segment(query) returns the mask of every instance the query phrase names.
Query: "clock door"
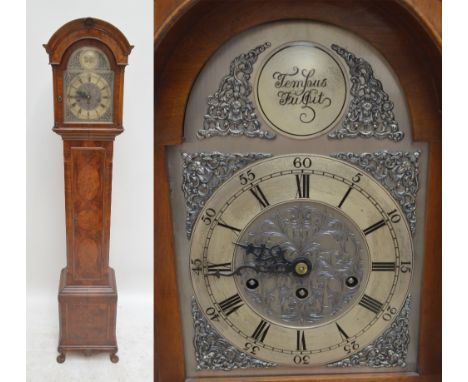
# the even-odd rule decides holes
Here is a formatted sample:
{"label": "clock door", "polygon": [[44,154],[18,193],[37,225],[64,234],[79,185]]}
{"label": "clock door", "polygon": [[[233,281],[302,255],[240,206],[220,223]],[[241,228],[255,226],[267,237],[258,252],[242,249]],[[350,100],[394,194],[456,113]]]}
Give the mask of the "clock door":
{"label": "clock door", "polygon": [[[381,377],[418,379],[425,374],[437,373],[437,363],[428,364],[429,354],[421,345],[430,341],[426,329],[441,322],[420,314],[430,299],[428,284],[438,293],[424,266],[434,257],[427,244],[438,236],[428,234],[424,216],[433,216],[437,208],[433,184],[439,156],[439,116],[425,113],[431,127],[421,125],[421,93],[428,103],[437,104],[436,94],[426,86],[427,77],[421,76],[418,57],[400,56],[409,46],[401,39],[407,32],[386,23],[380,8],[364,8],[361,3],[259,2],[238,1],[220,5],[202,1],[188,11],[175,26],[157,34],[156,70],[162,80],[156,86],[156,272],[156,356],[160,381],[197,380],[256,380],[268,376],[280,380],[345,380],[352,377],[367,382]],[[191,27],[192,40],[173,53],[167,50],[166,41],[177,38],[179,29],[208,6],[212,11]],[[412,19],[399,4],[387,2],[387,11]],[[227,14],[233,22],[215,34],[208,26],[221,25]],[[342,15],[362,11],[359,26]],[[409,85],[409,77],[422,86],[417,96]],[[424,52],[439,64],[434,46]]]}

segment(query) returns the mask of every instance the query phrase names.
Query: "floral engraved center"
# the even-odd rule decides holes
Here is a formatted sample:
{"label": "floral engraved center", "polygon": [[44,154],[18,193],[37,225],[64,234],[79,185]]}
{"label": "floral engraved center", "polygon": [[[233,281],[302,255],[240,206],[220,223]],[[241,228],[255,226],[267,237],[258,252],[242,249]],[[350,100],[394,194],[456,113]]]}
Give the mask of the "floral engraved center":
{"label": "floral engraved center", "polygon": [[[308,201],[295,201],[274,206],[258,216],[249,224],[240,237],[235,255],[235,264],[238,271],[235,276],[239,289],[247,302],[260,314],[271,320],[283,325],[306,326],[318,325],[335,318],[346,310],[359,295],[367,277],[369,257],[367,247],[359,230],[343,213],[330,206],[320,203]],[[254,288],[248,287],[255,279],[258,285]],[[357,284],[350,286],[349,278],[355,279]]]}

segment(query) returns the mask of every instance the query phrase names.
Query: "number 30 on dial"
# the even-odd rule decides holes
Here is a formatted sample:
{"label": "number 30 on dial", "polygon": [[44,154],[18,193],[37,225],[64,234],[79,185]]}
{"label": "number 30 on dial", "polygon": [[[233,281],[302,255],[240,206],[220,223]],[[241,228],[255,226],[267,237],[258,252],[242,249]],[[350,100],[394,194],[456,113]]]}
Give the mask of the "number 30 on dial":
{"label": "number 30 on dial", "polygon": [[413,253],[410,231],[399,205],[380,184],[357,167],[329,157],[307,154],[290,154],[259,161],[241,170],[217,189],[200,213],[193,232],[190,253],[191,278],[198,303],[212,326],[222,336],[242,351],[264,360],[296,366],[325,364],[340,360],[360,350],[377,338],[393,321],[404,303],[410,286],[413,263]]}

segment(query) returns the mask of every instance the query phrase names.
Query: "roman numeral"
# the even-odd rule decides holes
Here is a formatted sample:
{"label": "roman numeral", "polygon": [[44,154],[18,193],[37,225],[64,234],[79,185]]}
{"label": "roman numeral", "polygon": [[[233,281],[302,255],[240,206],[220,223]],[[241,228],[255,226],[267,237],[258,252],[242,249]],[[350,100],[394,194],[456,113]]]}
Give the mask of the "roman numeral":
{"label": "roman numeral", "polygon": [[270,327],[270,324],[266,321],[265,320],[261,320],[261,321],[253,333],[251,337],[257,341],[262,342],[263,342],[267,334]]}
{"label": "roman numeral", "polygon": [[395,271],[396,265],[396,263],[394,262],[372,262],[372,271]]}
{"label": "roman numeral", "polygon": [[269,203],[260,187],[257,185],[250,188],[250,191],[254,196],[260,204],[262,208],[267,208],[265,207],[269,206]]}
{"label": "roman numeral", "polygon": [[297,191],[296,197],[301,198],[309,198],[310,184],[310,175],[308,174],[300,174],[295,175],[296,179]]}
{"label": "roman numeral", "polygon": [[297,345],[296,347],[297,351],[303,351],[307,350],[305,339],[305,334],[303,330],[297,330]]}
{"label": "roman numeral", "polygon": [[365,235],[367,235],[386,225],[386,223],[383,219],[374,224],[364,230],[363,231]]}
{"label": "roman numeral", "polygon": [[219,303],[220,308],[226,316],[228,316],[236,311],[241,307],[244,305],[241,298],[239,294],[235,294]]}
{"label": "roman numeral", "polygon": [[236,234],[241,232],[241,229],[237,228],[226,223],[222,221],[220,221],[219,220],[218,225],[224,228],[229,229],[235,232]]}
{"label": "roman numeral", "polygon": [[348,340],[349,338],[349,336],[347,334],[337,322],[336,324],[337,328],[343,340]]}
{"label": "roman numeral", "polygon": [[338,208],[341,208],[345,201],[349,195],[352,189],[352,187],[349,187],[347,191],[340,202],[338,206]]}
{"label": "roman numeral", "polygon": [[377,314],[380,312],[383,305],[382,303],[367,295],[364,295],[359,304],[360,305],[374,313]]}
{"label": "roman numeral", "polygon": [[232,272],[232,268],[231,263],[222,263],[220,264],[208,264],[207,267],[207,275],[219,277],[222,273],[223,272],[230,273]]}

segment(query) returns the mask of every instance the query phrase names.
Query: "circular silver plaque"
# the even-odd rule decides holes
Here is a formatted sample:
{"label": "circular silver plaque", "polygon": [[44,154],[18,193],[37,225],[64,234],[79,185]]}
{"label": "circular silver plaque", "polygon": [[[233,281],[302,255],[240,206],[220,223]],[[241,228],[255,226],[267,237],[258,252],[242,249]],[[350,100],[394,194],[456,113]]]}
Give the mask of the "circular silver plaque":
{"label": "circular silver plaque", "polygon": [[259,109],[270,126],[277,131],[293,138],[304,139],[323,134],[337,122],[345,106],[347,91],[346,79],[343,70],[338,62],[326,48],[310,42],[293,42],[280,47],[271,54],[264,62],[257,77],[256,88],[256,98]]}

